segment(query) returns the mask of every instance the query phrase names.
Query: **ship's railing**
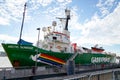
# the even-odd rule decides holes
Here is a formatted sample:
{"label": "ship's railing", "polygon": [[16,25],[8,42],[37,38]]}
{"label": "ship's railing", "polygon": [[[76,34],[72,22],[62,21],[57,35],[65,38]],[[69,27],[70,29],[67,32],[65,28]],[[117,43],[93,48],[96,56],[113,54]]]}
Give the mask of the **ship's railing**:
{"label": "ship's railing", "polygon": [[0,68],[0,80],[4,79],[2,80],[9,79],[20,78],[34,76],[40,75],[51,74],[61,73],[65,73],[65,71],[66,71],[64,67],[63,66],[61,70],[61,68],[53,67],[43,67],[45,66],[41,67],[37,67],[36,69],[33,65],[33,67],[24,67],[14,68],[12,67]]}

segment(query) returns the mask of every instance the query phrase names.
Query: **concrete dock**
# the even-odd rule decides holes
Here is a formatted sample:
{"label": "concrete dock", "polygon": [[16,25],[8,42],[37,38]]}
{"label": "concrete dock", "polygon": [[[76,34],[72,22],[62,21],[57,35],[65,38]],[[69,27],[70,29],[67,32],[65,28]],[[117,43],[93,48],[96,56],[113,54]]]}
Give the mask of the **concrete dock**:
{"label": "concrete dock", "polygon": [[120,69],[110,69],[108,70],[100,70],[96,71],[86,72],[84,73],[71,75],[67,76],[57,77],[52,78],[38,79],[41,80],[120,80]]}
{"label": "concrete dock", "polygon": [[82,70],[78,71],[76,69],[75,74],[71,75],[67,75],[66,70],[65,68],[60,69],[55,67],[54,68],[38,67],[35,73],[32,68],[28,69],[22,69],[6,68],[1,68],[0,71],[0,80],[75,80],[73,79],[82,80],[120,80],[120,68],[105,69],[91,70],[85,70],[87,71]]}

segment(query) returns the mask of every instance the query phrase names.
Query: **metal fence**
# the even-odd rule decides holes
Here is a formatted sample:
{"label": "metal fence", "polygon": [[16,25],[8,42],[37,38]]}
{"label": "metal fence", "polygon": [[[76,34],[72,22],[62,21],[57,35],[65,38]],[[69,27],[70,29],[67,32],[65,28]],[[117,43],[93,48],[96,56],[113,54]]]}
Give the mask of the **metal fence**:
{"label": "metal fence", "polygon": [[34,68],[36,67],[27,68],[23,67],[25,68],[21,67],[22,68],[16,68],[16,69],[12,67],[9,67],[5,68],[0,68],[0,80],[5,79],[19,78],[26,77],[34,76],[41,75],[50,74],[63,73],[65,72],[65,69],[62,68],[62,69],[54,67],[55,68],[47,67],[40,67]]}
{"label": "metal fence", "polygon": [[[116,74],[115,76],[119,74],[120,74],[120,69],[120,68],[103,69],[99,70],[92,70],[90,71],[86,70],[86,72],[81,72],[84,70],[79,70],[81,71],[77,72],[73,75],[67,75],[66,72],[66,67],[59,68],[55,67],[36,67],[38,68],[32,67],[24,67],[18,68],[9,67],[5,68],[0,68],[0,80],[10,79],[21,78],[35,76],[42,76],[42,78],[44,74],[45,75],[50,76],[46,78],[49,78],[50,80],[54,80],[56,76],[56,79],[60,79],[61,80],[65,79],[67,80],[67,79],[71,80],[75,78],[75,79],[84,80],[92,80],[93,77],[93,79],[95,78],[99,78],[99,80],[104,80],[103,78],[101,79],[101,77],[105,77],[107,78],[107,76],[113,76],[114,78],[114,73]],[[111,77],[108,78],[110,80],[114,80],[114,79],[110,79]],[[56,74],[61,74],[59,75],[54,75]],[[118,71],[119,73],[115,73]],[[64,75],[61,73],[65,73]],[[120,79],[116,79],[115,80],[119,80]],[[74,70],[76,71],[79,69]],[[115,77],[117,78],[120,76]],[[106,73],[106,76],[103,76],[105,75]],[[52,76],[53,76],[55,77],[50,77]],[[36,78],[39,79],[41,78]],[[103,73],[104,75],[102,75]]]}

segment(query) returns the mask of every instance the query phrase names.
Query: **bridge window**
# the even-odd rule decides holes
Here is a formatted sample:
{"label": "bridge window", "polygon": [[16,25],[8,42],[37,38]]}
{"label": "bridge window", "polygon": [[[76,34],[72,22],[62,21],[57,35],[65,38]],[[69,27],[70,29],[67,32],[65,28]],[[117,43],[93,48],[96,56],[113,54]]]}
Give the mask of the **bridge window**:
{"label": "bridge window", "polygon": [[57,37],[53,37],[53,40],[57,40]]}

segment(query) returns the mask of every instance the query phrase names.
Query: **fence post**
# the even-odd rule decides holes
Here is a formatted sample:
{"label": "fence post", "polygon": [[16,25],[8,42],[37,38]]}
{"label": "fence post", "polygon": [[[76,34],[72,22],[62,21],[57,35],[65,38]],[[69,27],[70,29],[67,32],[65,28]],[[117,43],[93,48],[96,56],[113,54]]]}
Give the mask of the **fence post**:
{"label": "fence post", "polygon": [[112,80],[115,80],[115,71],[112,71]]}
{"label": "fence post", "polygon": [[67,75],[74,75],[75,73],[75,64],[74,60],[68,60],[67,63]]}
{"label": "fence post", "polygon": [[5,72],[6,70],[7,69],[3,68],[3,80],[6,80]]}

